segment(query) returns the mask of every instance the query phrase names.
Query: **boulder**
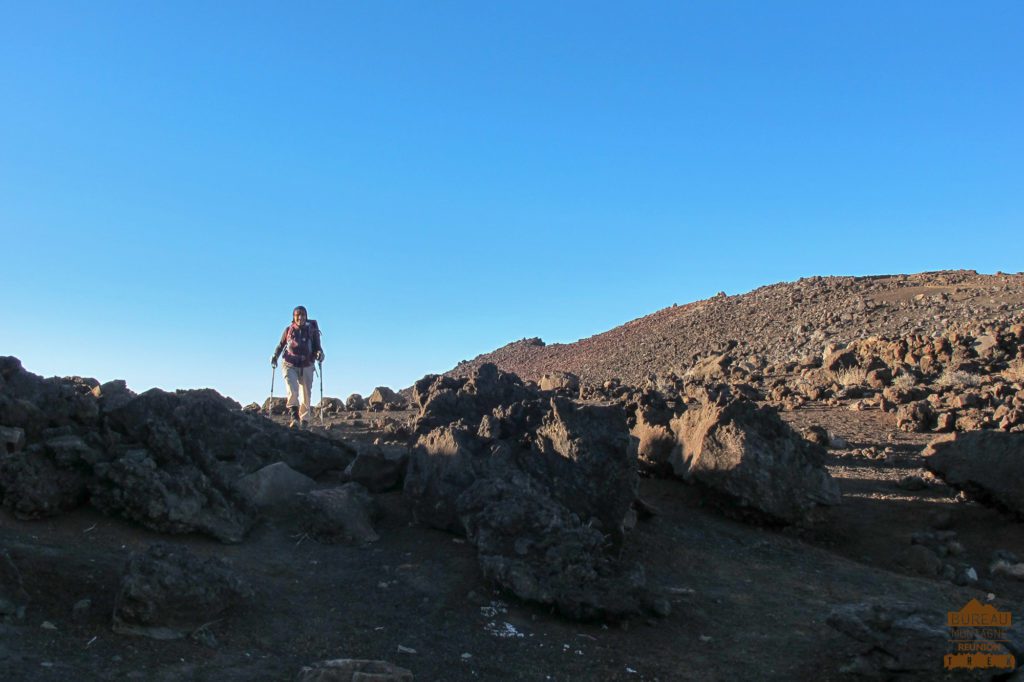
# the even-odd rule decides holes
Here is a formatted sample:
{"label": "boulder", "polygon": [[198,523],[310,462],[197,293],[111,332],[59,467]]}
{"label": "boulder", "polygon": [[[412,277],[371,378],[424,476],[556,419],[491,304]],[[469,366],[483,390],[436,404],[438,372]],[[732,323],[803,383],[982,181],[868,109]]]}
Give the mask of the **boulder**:
{"label": "boulder", "polygon": [[198,558],[187,549],[158,544],[149,547],[146,551],[134,554],[128,562],[114,606],[113,629],[119,634],[139,635],[157,639],[177,639],[185,637],[204,624],[215,619],[240,601],[251,597],[253,593],[244,580],[233,571],[225,560],[218,558]]}
{"label": "boulder", "polygon": [[352,411],[364,410],[367,406],[365,399],[359,393],[353,393],[346,399],[345,404],[347,410]]}
{"label": "boulder", "polygon": [[255,509],[224,480],[217,475],[209,456],[202,453],[171,455],[166,451],[156,451],[145,448],[130,448],[122,451],[111,461],[98,464],[95,469],[95,477],[88,483],[92,505],[103,512],[127,518],[155,531],[165,533],[182,533],[201,532],[227,543],[240,543],[256,520]]}
{"label": "boulder", "polygon": [[855,348],[846,348],[831,351],[823,357],[821,366],[825,370],[836,373],[857,367],[859,364],[859,359]]}
{"label": "boulder", "polygon": [[245,414],[232,402],[211,391],[180,391],[173,394],[154,388],[106,415],[107,426],[118,435],[119,444],[109,450],[109,458],[95,465],[89,487],[92,504],[100,510],[132,519],[156,531],[172,533],[203,532],[225,542],[240,542],[255,520],[255,508],[236,491],[234,481],[279,460],[301,473],[312,477],[330,469],[344,469],[355,454],[349,447],[306,432],[296,433],[260,417]]}
{"label": "boulder", "polygon": [[279,416],[288,413],[287,404],[287,399],[283,397],[275,397],[277,398],[268,397],[264,402],[262,406],[262,413]]}
{"label": "boulder", "polygon": [[367,405],[370,409],[404,409],[407,403],[403,397],[388,387],[380,386],[375,388],[366,401]]}
{"label": "boulder", "polygon": [[[525,600],[550,605],[572,618],[620,617],[645,611],[666,612],[666,605],[653,598],[646,587],[642,568],[618,560],[616,550],[621,544],[636,495],[638,479],[622,406],[579,405],[561,396],[545,400],[537,398],[496,407],[487,419],[457,418],[420,436],[411,455],[403,491],[419,522],[466,536],[476,546],[483,575]],[[428,391],[419,391],[427,417],[434,418],[442,412],[429,409],[440,391],[456,394],[437,377]],[[450,415],[467,415],[483,408],[472,400],[480,393],[468,393],[463,397],[455,396],[453,404],[465,407],[445,412]],[[516,381],[504,386],[511,394],[529,390]]]}
{"label": "boulder", "polygon": [[724,381],[728,377],[729,367],[733,362],[733,358],[727,354],[717,354],[702,359],[696,362],[686,373],[689,379],[702,382],[717,382]]}
{"label": "boulder", "polygon": [[553,391],[560,392],[576,396],[579,391],[580,382],[578,377],[574,373],[557,371],[543,374],[539,381],[539,388],[543,391]]}
{"label": "boulder", "polygon": [[537,490],[520,474],[508,480],[479,479],[459,499],[459,514],[464,521],[466,536],[477,546],[479,563],[485,578],[507,589],[521,599],[555,607],[564,616],[579,620],[633,616],[649,609],[667,616],[667,603],[659,604],[646,589],[644,569],[639,564],[619,561],[604,549],[608,538],[596,528],[580,524],[564,505],[559,504],[542,490]]}
{"label": "boulder", "polygon": [[840,501],[840,489],[824,467],[825,451],[796,433],[770,407],[759,407],[747,401],[733,401],[723,405],[707,403],[697,409],[690,409],[671,423],[679,441],[671,456],[671,464],[676,475],[705,487],[726,498],[742,512],[750,512],[772,522],[800,523],[819,507],[837,505]]}
{"label": "boulder", "polygon": [[172,393],[152,388],[121,408],[111,411],[107,416],[108,424],[131,441],[160,453],[177,458],[180,451],[190,457],[201,452],[208,454],[211,465],[225,469],[231,482],[239,476],[229,474],[246,474],[277,461],[283,461],[295,470],[313,478],[331,469],[343,470],[354,456],[354,451],[345,444],[304,431],[295,431],[242,412],[237,404],[212,391],[180,391]]}
{"label": "boulder", "polygon": [[64,379],[55,377],[45,379],[25,370],[16,357],[0,357],[0,423],[8,427],[23,429],[28,441],[40,438],[46,429],[68,426],[76,427],[96,427],[99,416],[99,405],[88,384],[76,382],[75,378]]}
{"label": "boulder", "polygon": [[373,528],[373,521],[379,514],[375,500],[363,486],[357,483],[348,483],[340,487],[314,491],[303,496],[304,515],[307,531],[312,537],[321,542],[361,545],[376,541],[380,538]]}
{"label": "boulder", "polygon": [[943,435],[931,441],[924,450],[925,466],[951,486],[965,492],[981,502],[1004,510],[1024,521],[1024,433],[1010,433],[999,431],[974,431]]}
{"label": "boulder", "polygon": [[669,459],[677,441],[668,423],[671,419],[659,419],[648,410],[638,409],[636,413],[635,425],[630,429],[630,434],[633,438],[639,463],[646,468],[656,472],[663,472],[670,470]]}
{"label": "boulder", "polygon": [[95,446],[95,438],[86,439],[73,433],[60,433],[20,451],[0,458],[0,492],[4,506],[12,510],[18,518],[27,519],[51,517],[75,508],[85,501],[93,466],[104,456]]}
{"label": "boulder", "polygon": [[479,366],[469,378],[456,379],[451,377],[429,375],[416,382],[413,389],[414,404],[420,409],[415,424],[415,433],[419,435],[425,434],[437,427],[461,420],[478,426],[482,417],[499,407],[538,398],[537,392],[526,387],[515,374],[501,372],[494,364],[486,363]]}
{"label": "boulder", "polygon": [[322,410],[324,414],[329,415],[339,414],[345,411],[346,409],[344,401],[338,398],[328,397],[323,397],[317,407],[318,412]]}
{"label": "boulder", "polygon": [[806,440],[823,447],[828,447],[831,440],[829,433],[825,428],[819,425],[811,425],[802,431],[802,435]]}
{"label": "boulder", "polygon": [[925,399],[898,406],[896,413],[896,426],[901,430],[911,432],[926,432],[931,430],[938,424],[934,410]]}
{"label": "boulder", "polygon": [[417,522],[432,527],[460,534],[464,532],[456,508],[456,499],[479,478],[486,476],[495,463],[490,461],[489,452],[475,435],[463,428],[444,426],[420,436],[411,453],[403,489],[404,496],[410,501],[413,515]]}
{"label": "boulder", "polygon": [[94,390],[94,394],[99,400],[99,406],[102,412],[107,412],[123,406],[136,397],[136,393],[130,390],[124,380],[114,380],[105,383],[99,386]]}
{"label": "boulder", "polygon": [[567,508],[584,522],[609,536],[613,544],[618,548],[624,536],[623,525],[637,496],[639,482],[635,460],[630,450],[624,411],[619,405],[579,405],[565,398],[553,398],[534,436],[532,455],[520,458],[521,468],[536,480],[542,481],[553,499]]}
{"label": "boulder", "polygon": [[235,489],[252,504],[259,508],[268,508],[286,504],[298,500],[297,494],[307,492],[313,489],[317,483],[312,479],[295,471],[283,462],[277,462],[245,476],[235,482]]}
{"label": "boulder", "polygon": [[0,426],[0,457],[4,454],[14,454],[19,452],[24,448],[26,440],[24,429],[14,427]]}
{"label": "boulder", "polygon": [[345,479],[362,485],[372,493],[379,493],[398,487],[403,481],[409,458],[409,448],[403,445],[374,445],[360,451],[344,472]]}

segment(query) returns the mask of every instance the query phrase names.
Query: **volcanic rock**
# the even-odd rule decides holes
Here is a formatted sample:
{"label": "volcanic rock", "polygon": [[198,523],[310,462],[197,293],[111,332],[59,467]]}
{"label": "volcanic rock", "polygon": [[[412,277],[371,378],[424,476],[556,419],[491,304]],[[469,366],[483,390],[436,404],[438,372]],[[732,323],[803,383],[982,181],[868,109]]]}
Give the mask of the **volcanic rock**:
{"label": "volcanic rock", "polygon": [[373,445],[360,451],[344,472],[345,479],[362,485],[372,493],[381,493],[402,484],[409,458],[409,448],[403,445]]}
{"label": "volcanic rock", "polygon": [[98,402],[88,387],[69,379],[52,378],[44,379],[25,370],[16,357],[0,357],[0,423],[8,427],[21,428],[29,441],[40,438],[45,429],[67,426],[79,427],[96,425],[99,415]]}
{"label": "volcanic rock", "polygon": [[235,482],[234,487],[243,497],[258,508],[267,508],[285,504],[291,501],[297,501],[297,494],[307,492],[315,487],[316,483],[313,479],[295,471],[283,462],[277,462],[245,476]]}
{"label": "volcanic rock", "polygon": [[573,373],[556,371],[547,373],[540,377],[539,384],[540,391],[554,391],[568,394],[574,397],[578,394],[580,383],[579,378]]}
{"label": "volcanic rock", "polygon": [[25,445],[25,433],[23,429],[3,426],[0,426],[0,455],[5,454],[13,454],[22,450]]}
{"label": "volcanic rock", "polygon": [[269,397],[264,402],[262,406],[262,412],[266,414],[282,416],[287,413],[287,402],[286,398],[280,397],[275,398]]}
{"label": "volcanic rock", "polygon": [[499,371],[493,364],[485,364],[478,367],[469,379],[455,379],[430,375],[416,382],[413,389],[413,401],[420,411],[415,423],[415,433],[424,435],[434,428],[460,420],[477,425],[482,417],[500,406],[537,398],[536,393],[527,388],[516,375]]}
{"label": "volcanic rock", "polygon": [[[446,413],[453,421],[421,435],[412,453],[403,490],[419,522],[464,535],[476,545],[483,574],[521,598],[555,606],[562,613],[575,618],[619,617],[658,607],[645,588],[642,568],[619,563],[612,550],[620,544],[636,493],[637,475],[622,406],[579,405],[565,398],[533,399],[495,407],[485,429],[471,417],[506,395],[537,395],[513,378],[493,374],[454,388],[446,380],[433,378],[417,384],[417,396],[427,420]],[[437,400],[445,401],[443,410],[432,407]]]}
{"label": "volcanic rock", "polygon": [[995,431],[974,431],[967,433],[957,433],[941,436],[931,441],[922,453],[925,458],[925,466],[951,486],[967,493],[979,501],[1007,511],[1024,521],[1024,434]]}
{"label": "volcanic rock", "polygon": [[388,387],[380,386],[375,388],[366,401],[367,405],[370,409],[403,409],[406,404],[406,400],[400,395]]}
{"label": "volcanic rock", "polygon": [[99,406],[102,412],[108,412],[123,406],[136,397],[136,393],[130,390],[124,380],[114,380],[105,383],[97,387],[93,392],[99,400]]}
{"label": "volcanic rock", "polygon": [[170,533],[204,532],[226,543],[239,543],[255,522],[255,509],[232,489],[229,482],[218,476],[212,459],[206,453],[193,453],[190,458],[182,452],[176,455],[165,450],[151,450],[144,448],[127,448],[111,461],[98,464],[95,468],[95,477],[89,483],[92,505],[104,512],[133,520],[157,532]]}
{"label": "volcanic rock", "polygon": [[657,604],[646,588],[643,568],[639,564],[620,562],[606,551],[607,537],[595,528],[579,524],[565,506],[557,503],[544,490],[537,490],[527,476],[515,473],[509,480],[479,479],[459,499],[459,513],[464,520],[466,536],[477,546],[480,565],[484,576],[509,590],[521,599],[553,606],[566,617],[579,620],[636,615],[647,609],[667,613],[667,605]]}
{"label": "volcanic rock", "polygon": [[903,405],[898,408],[896,414],[896,424],[899,429],[906,431],[926,432],[932,429],[936,424],[936,417],[934,411],[927,401],[922,400]]}
{"label": "volcanic rock", "polygon": [[771,408],[758,406],[746,401],[733,401],[724,406],[708,403],[697,409],[691,408],[671,423],[678,439],[677,448],[672,452],[671,465],[677,475],[724,495],[743,511],[751,511],[774,522],[793,523],[804,521],[816,507],[840,504],[840,491],[824,467],[825,453],[822,448],[806,440],[785,424]]}
{"label": "volcanic rock", "polygon": [[220,615],[241,600],[252,596],[252,591],[224,560],[219,558],[199,558],[186,549],[157,544],[142,552],[134,554],[128,562],[114,606],[113,629],[117,633],[146,636],[155,639],[179,639]]}
{"label": "volcanic rock", "polygon": [[303,496],[304,518],[309,534],[319,541],[327,543],[340,543],[360,545],[376,541],[380,538],[373,528],[373,521],[379,514],[375,500],[366,489],[358,483],[348,483],[340,487],[314,491]]}
{"label": "volcanic rock", "polygon": [[78,507],[87,497],[87,488],[91,475],[91,468],[101,455],[77,435],[61,435],[31,446],[24,450],[0,458],[0,491],[4,506],[12,510],[17,518],[28,519],[50,517]]}

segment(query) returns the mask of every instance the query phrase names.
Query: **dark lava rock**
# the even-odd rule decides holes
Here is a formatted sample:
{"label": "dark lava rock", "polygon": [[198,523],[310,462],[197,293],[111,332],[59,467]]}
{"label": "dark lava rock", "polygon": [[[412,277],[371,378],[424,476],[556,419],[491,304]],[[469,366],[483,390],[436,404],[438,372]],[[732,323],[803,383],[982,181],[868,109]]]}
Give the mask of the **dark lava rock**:
{"label": "dark lava rock", "polygon": [[972,431],[941,436],[931,441],[923,452],[926,467],[939,476],[949,485],[967,493],[981,502],[1008,511],[1024,521],[1024,433],[1010,433],[998,431]]}
{"label": "dark lava rock", "polygon": [[380,493],[397,487],[403,482],[409,459],[409,447],[396,445],[386,446],[374,445],[359,451],[355,458],[344,471],[345,479],[363,485],[372,493]]}
{"label": "dark lava rock", "polygon": [[158,544],[132,556],[127,565],[114,606],[113,631],[123,634],[140,635],[158,639],[176,639],[185,637],[204,624],[215,619],[241,600],[251,597],[253,592],[223,559],[216,558],[200,559],[187,549]]}
{"label": "dark lava rock", "polygon": [[[554,606],[566,616],[580,619],[629,616],[648,610],[665,613],[665,607],[647,591],[642,567],[621,562],[617,554],[637,491],[636,459],[630,445],[622,406],[579,405],[565,398],[532,399],[501,406],[501,396],[538,395],[513,378],[492,375],[486,366],[476,379],[452,389],[448,379],[418,383],[417,396],[424,401],[420,429],[444,415],[453,421],[421,435],[411,456],[403,490],[419,522],[464,535],[476,546],[483,574],[520,598]],[[484,428],[484,407],[495,404]],[[443,401],[444,409],[434,410],[437,400]],[[488,385],[495,393],[479,392]]]}
{"label": "dark lava rock", "polygon": [[363,486],[357,483],[348,483],[337,488],[314,491],[303,496],[304,520],[309,534],[318,541],[328,543],[341,543],[359,545],[374,542],[380,538],[373,528],[373,520],[380,515],[375,500]]}

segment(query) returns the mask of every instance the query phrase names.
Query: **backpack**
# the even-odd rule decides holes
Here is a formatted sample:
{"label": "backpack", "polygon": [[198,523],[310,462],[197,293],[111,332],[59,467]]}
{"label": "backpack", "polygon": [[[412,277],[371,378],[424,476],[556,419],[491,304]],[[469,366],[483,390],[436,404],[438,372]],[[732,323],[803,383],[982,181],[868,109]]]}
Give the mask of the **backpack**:
{"label": "backpack", "polygon": [[314,361],[314,350],[320,348],[320,332],[316,320],[308,320],[306,325],[298,328],[290,324],[286,333],[286,342],[283,354],[283,358],[289,365],[301,367],[309,366]]}

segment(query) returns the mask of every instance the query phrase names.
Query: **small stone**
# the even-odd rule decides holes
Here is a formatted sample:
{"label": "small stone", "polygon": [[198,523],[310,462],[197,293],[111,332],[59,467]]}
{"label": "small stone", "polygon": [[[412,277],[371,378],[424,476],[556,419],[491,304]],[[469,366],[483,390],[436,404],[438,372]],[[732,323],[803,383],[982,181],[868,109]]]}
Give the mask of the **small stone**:
{"label": "small stone", "polygon": [[966,567],[958,571],[954,579],[955,584],[963,586],[977,582],[978,578],[976,570],[972,567]]}
{"label": "small stone", "polygon": [[85,598],[87,599],[82,599],[75,603],[72,610],[72,621],[77,624],[83,624],[88,618],[92,604],[91,599]]}
{"label": "small stone", "polygon": [[897,482],[897,486],[903,490],[914,491],[922,490],[928,488],[927,484],[921,476],[915,474],[911,474],[903,477]]}
{"label": "small stone", "polygon": [[49,630],[57,630],[58,628],[52,622],[48,621],[43,621],[41,625],[41,628]]}
{"label": "small stone", "polygon": [[914,572],[921,575],[928,576],[934,576],[938,574],[942,568],[942,563],[940,559],[932,550],[925,546],[917,544],[913,545],[903,552],[901,559],[901,563]]}
{"label": "small stone", "polygon": [[415,649],[401,645],[398,645],[397,648],[398,653],[408,654],[413,655],[417,653]]}

